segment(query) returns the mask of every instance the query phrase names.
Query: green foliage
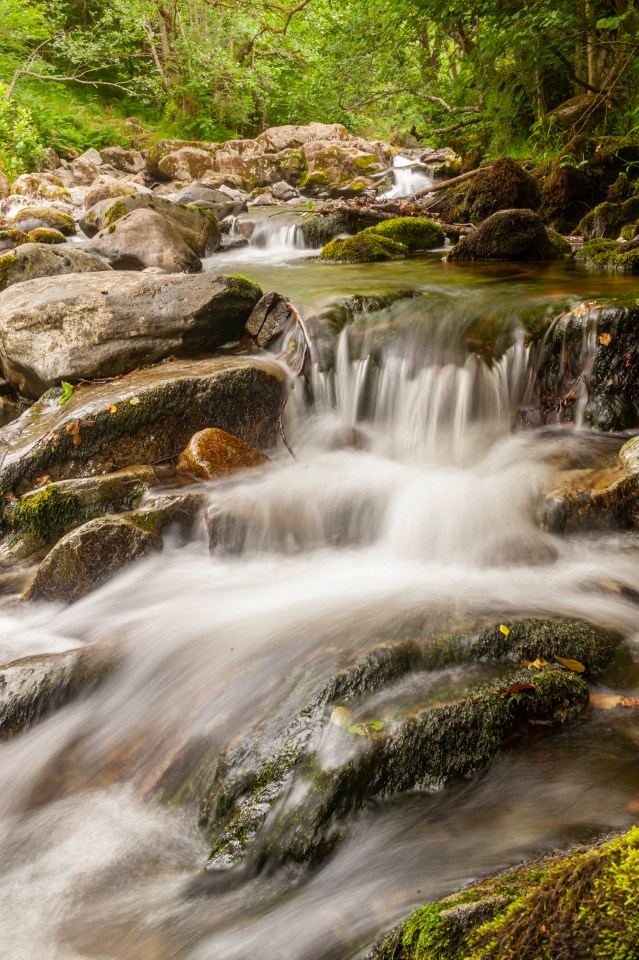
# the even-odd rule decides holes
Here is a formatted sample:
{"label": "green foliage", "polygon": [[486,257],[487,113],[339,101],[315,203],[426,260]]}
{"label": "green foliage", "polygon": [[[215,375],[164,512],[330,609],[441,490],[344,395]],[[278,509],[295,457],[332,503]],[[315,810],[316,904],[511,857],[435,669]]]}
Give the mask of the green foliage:
{"label": "green foliage", "polygon": [[29,108],[12,101],[7,101],[3,99],[7,91],[7,85],[0,83],[0,166],[9,176],[14,177],[25,171],[36,168],[42,161],[45,155],[44,145]]}

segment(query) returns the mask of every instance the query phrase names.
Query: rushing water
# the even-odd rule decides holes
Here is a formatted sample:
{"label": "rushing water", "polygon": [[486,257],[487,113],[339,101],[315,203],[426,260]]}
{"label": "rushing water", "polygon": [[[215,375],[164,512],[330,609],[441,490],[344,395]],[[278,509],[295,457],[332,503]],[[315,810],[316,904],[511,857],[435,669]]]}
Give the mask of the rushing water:
{"label": "rushing water", "polygon": [[[405,290],[417,293],[380,313],[361,317],[340,337],[329,364],[318,341],[308,391],[295,384],[284,426],[296,460],[282,447],[266,470],[207,488],[212,510],[233,521],[233,547],[210,552],[203,523],[190,543],[177,539],[70,608],[14,609],[0,619],[0,661],[92,644],[116,645],[123,663],[97,690],[0,746],[0,956],[13,960],[355,960],[379,932],[415,906],[507,864],[631,824],[628,805],[639,796],[638,723],[631,717],[596,716],[521,749],[508,749],[486,772],[460,785],[366,808],[349,822],[344,840],[330,859],[309,872],[284,868],[253,875],[230,873],[214,884],[201,881],[209,849],[199,834],[194,803],[161,804],[154,792],[164,773],[188,747],[205,742],[209,761],[278,712],[309,669],[325,678],[412,619],[433,625],[533,615],[580,617],[624,632],[635,649],[638,610],[631,597],[639,575],[639,545],[633,534],[558,538],[538,528],[533,506],[558,454],[597,447],[597,437],[585,431],[512,432],[512,411],[530,400],[531,368],[516,322],[524,311],[624,288],[626,283],[558,267],[450,268],[434,257],[364,268],[305,262],[287,223],[262,230],[262,244],[212,257],[208,268],[244,274],[291,297],[309,321],[335,295]],[[488,363],[481,357],[485,329],[506,331],[502,351]],[[622,679],[628,692],[639,686],[639,672],[633,668]]]}

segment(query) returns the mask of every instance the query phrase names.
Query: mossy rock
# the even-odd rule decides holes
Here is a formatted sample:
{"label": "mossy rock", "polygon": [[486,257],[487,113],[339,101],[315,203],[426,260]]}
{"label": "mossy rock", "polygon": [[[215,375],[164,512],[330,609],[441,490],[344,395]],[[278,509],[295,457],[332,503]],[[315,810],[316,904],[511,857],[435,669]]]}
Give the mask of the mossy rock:
{"label": "mossy rock", "polygon": [[625,225],[620,232],[620,236],[623,240],[630,241],[639,235],[639,219],[633,222]]}
{"label": "mossy rock", "polygon": [[28,235],[29,242],[51,244],[66,243],[66,237],[59,231],[55,229],[45,228],[37,228],[30,231]]}
{"label": "mossy rock", "polygon": [[408,251],[407,246],[386,237],[363,232],[353,237],[341,239],[337,238],[329,242],[322,250],[320,256],[322,260],[351,263],[380,262],[403,258]]}
{"label": "mossy rock", "polygon": [[502,157],[472,178],[469,185],[464,185],[464,198],[459,210],[460,222],[479,223],[498,211],[516,209],[536,209],[540,202],[540,194],[538,185],[535,179],[523,169],[521,165],[509,157]]}
{"label": "mossy rock", "polygon": [[496,212],[486,220],[473,232],[462,238],[448,255],[448,261],[494,260],[513,261],[543,261],[557,259],[571,251],[569,244],[559,240],[556,234],[548,231],[539,216],[530,209],[510,209]]}
{"label": "mossy rock", "polygon": [[602,238],[614,240],[618,238],[623,227],[636,223],[639,216],[639,196],[635,196],[622,203],[603,202],[583,217],[576,229],[577,233],[584,236],[586,240]]}
{"label": "mossy rock", "polygon": [[10,250],[16,247],[29,242],[29,236],[22,230],[15,228],[0,229],[0,252],[6,250]]}
{"label": "mossy rock", "polygon": [[18,212],[13,219],[12,226],[17,227],[27,232],[40,228],[48,228],[56,230],[67,236],[73,236],[76,232],[76,226],[72,216],[52,209],[43,209],[26,208]]}
{"label": "mossy rock", "polygon": [[445,235],[442,227],[425,217],[400,217],[384,221],[372,227],[367,228],[364,232],[384,237],[403,245],[411,251],[422,250],[429,250],[443,245],[445,241]]}
{"label": "mossy rock", "polygon": [[620,242],[608,239],[593,239],[586,242],[575,255],[576,259],[584,262],[589,266],[617,270],[621,272],[633,274],[639,273],[639,244]]}

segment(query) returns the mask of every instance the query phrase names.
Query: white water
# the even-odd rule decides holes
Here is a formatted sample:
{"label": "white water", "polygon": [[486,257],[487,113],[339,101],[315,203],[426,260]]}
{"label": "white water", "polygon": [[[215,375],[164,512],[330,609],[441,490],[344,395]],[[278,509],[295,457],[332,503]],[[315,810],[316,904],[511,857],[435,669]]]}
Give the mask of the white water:
{"label": "white water", "polygon": [[433,185],[433,179],[429,172],[418,161],[412,161],[405,157],[399,155],[394,158],[392,172],[394,184],[384,195],[387,199],[393,199],[409,197],[421,190]]}
{"label": "white water", "polygon": [[210,556],[203,524],[191,544],[172,543],[68,609],[22,609],[0,619],[0,647],[7,658],[95,643],[117,643],[126,655],[123,667],[86,699],[69,706],[26,733],[0,744],[0,957],[12,960],[170,960],[353,960],[377,932],[409,909],[484,873],[563,843],[571,831],[622,828],[629,820],[625,807],[639,783],[618,736],[598,732],[606,754],[591,756],[587,736],[562,734],[522,755],[506,755],[487,775],[439,797],[419,797],[358,815],[334,857],[309,876],[267,875],[193,899],[187,896],[188,883],[202,872],[208,849],[196,831],[197,809],[161,806],[152,799],[154,789],[173,760],[204,741],[212,765],[225,747],[274,712],[307,671],[325,677],[417,615],[435,627],[459,621],[533,615],[577,616],[623,631],[636,644],[637,606],[601,581],[634,589],[639,573],[637,546],[632,537],[561,539],[541,531],[533,520],[535,498],[551,470],[550,459],[590,440],[589,436],[511,433],[511,411],[529,396],[530,382],[525,350],[519,340],[490,368],[463,350],[451,325],[445,350],[438,335],[392,340],[380,351],[367,341],[356,350],[342,334],[331,373],[312,370],[313,405],[308,404],[298,383],[287,408],[286,431],[298,459],[281,450],[266,470],[210,487],[210,509],[226,520],[229,539]]}

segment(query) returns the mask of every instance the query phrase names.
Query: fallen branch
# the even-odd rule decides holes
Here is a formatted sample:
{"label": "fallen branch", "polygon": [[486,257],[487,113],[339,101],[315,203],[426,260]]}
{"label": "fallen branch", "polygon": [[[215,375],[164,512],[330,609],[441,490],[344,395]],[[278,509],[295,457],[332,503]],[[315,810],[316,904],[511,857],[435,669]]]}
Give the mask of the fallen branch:
{"label": "fallen branch", "polygon": [[413,197],[417,199],[428,194],[444,190],[473,177],[480,173],[491,169],[491,165],[475,169],[450,179],[423,189],[415,193]]}
{"label": "fallen branch", "polygon": [[445,127],[436,129],[430,132],[431,134],[436,136],[448,134],[476,123],[480,122],[483,118],[482,116],[475,116],[470,118]]}

